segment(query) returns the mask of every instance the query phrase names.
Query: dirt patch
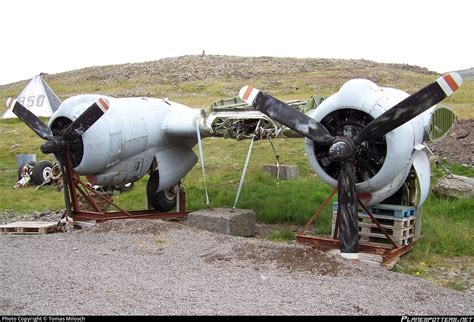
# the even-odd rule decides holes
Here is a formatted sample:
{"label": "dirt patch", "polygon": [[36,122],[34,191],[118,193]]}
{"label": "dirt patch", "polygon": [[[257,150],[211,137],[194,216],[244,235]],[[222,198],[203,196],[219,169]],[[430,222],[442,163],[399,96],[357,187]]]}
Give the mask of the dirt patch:
{"label": "dirt patch", "polygon": [[[231,252],[225,253],[213,253],[202,256],[205,262],[216,264],[223,264],[229,262],[236,262],[243,261],[250,262],[257,269],[262,266],[269,265],[273,265],[288,272],[309,272],[316,275],[323,276],[341,276],[345,271],[341,262],[316,249],[295,244],[295,241],[289,240],[288,242],[256,243],[252,241],[239,244],[233,247]],[[266,239],[274,233],[279,231],[286,230],[296,233],[302,229],[302,226],[289,224],[269,224],[261,223],[257,225],[257,232],[255,237],[258,239]],[[223,235],[214,237],[221,242],[227,242],[231,237]]]}
{"label": "dirt patch", "polygon": [[294,247],[290,247],[286,245],[272,247],[264,245],[245,244],[247,245],[233,247],[237,257],[244,260],[248,260],[258,265],[273,263],[279,268],[284,269],[290,272],[297,271],[302,271],[309,272],[323,276],[338,276],[343,269],[341,263],[318,250],[310,248]]}
{"label": "dirt patch", "polygon": [[295,225],[283,223],[277,224],[273,224],[259,223],[255,226],[257,226],[257,230],[256,235],[257,238],[266,238],[273,234],[273,233],[284,230],[290,231],[294,233],[298,233],[302,228],[302,226]]}
{"label": "dirt patch", "polygon": [[153,234],[158,235],[161,233],[167,232],[171,229],[176,230],[180,230],[183,228],[181,224],[174,225],[170,225],[169,223],[158,220],[129,219],[128,219],[126,220],[113,220],[102,223],[100,223],[88,230],[89,232],[99,234],[113,232],[129,234]]}
{"label": "dirt patch", "polygon": [[440,160],[444,160],[453,163],[463,164],[470,167],[474,167],[474,119],[468,120],[460,120],[444,138],[436,142],[428,142],[427,144],[434,154],[439,157]]}

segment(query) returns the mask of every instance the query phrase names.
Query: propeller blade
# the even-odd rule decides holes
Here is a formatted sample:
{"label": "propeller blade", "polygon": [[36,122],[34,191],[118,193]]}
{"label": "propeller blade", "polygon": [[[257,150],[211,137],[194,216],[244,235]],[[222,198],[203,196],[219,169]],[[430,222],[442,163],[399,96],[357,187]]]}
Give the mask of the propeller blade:
{"label": "propeller blade", "polygon": [[341,168],[338,179],[338,208],[337,215],[339,218],[339,237],[341,244],[341,254],[354,254],[359,252],[359,240],[358,217],[356,190],[355,170],[352,163],[344,161],[345,162],[341,162]]}
{"label": "propeller blade", "polygon": [[244,86],[239,93],[241,99],[259,111],[300,134],[312,140],[316,143],[323,145],[330,145],[334,139],[333,137],[322,124],[316,121],[305,114],[291,107],[287,104],[269,95],[250,86]]}
{"label": "propeller blade", "polygon": [[439,78],[435,81],[397,104],[372,121],[354,137],[354,142],[356,146],[369,139],[380,137],[409,121],[452,94],[462,85],[462,77],[457,73],[453,72],[445,75]]}
{"label": "propeller blade", "polygon": [[[45,140],[50,140],[53,136],[51,129],[44,123],[34,114],[16,100],[12,100],[9,104],[14,104],[12,111],[19,118],[39,136]],[[11,106],[7,107],[10,108]]]}
{"label": "propeller blade", "polygon": [[109,103],[103,98],[99,98],[97,102],[95,102],[89,107],[75,120],[71,123],[64,133],[63,137],[65,141],[70,141],[82,135],[86,131],[107,111],[109,107]]}
{"label": "propeller blade", "polygon": [[70,217],[72,217],[71,206],[71,202],[69,192],[69,184],[68,175],[66,172],[66,168],[64,164],[64,157],[66,157],[65,153],[64,155],[56,155],[56,158],[60,166],[63,180],[63,190],[66,209],[66,215]]}

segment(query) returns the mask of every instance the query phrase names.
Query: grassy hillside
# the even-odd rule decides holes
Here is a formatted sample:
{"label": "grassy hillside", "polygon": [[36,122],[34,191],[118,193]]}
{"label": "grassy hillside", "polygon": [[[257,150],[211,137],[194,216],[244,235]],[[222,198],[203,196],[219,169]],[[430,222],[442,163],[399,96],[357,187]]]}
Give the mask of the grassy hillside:
{"label": "grassy hillside", "polygon": [[[195,107],[208,106],[212,101],[237,95],[240,88],[249,83],[282,99],[304,99],[314,95],[329,95],[337,91],[342,84],[353,78],[367,78],[382,86],[390,86],[412,93],[437,78],[438,74],[416,66],[393,64],[382,64],[364,60],[308,59],[261,57],[208,56],[184,56],[175,58],[167,58],[152,62],[94,67],[51,75],[43,75],[45,80],[62,100],[68,97],[81,93],[98,93],[115,96],[138,96],[167,97],[172,100]],[[463,118],[474,118],[474,110],[472,105],[474,100],[474,82],[467,82],[452,98],[446,101]],[[17,96],[26,84],[27,80],[11,84],[0,86],[0,99],[1,109],[9,96]]]}
{"label": "grassy hillside", "polygon": [[[215,100],[237,95],[240,88],[249,83],[266,91],[281,99],[305,99],[315,94],[329,95],[337,91],[342,84],[353,78],[367,78],[382,86],[394,87],[412,93],[435,79],[440,75],[415,66],[392,64],[380,64],[364,60],[303,59],[262,57],[252,58],[221,56],[185,56],[144,63],[97,67],[44,76],[46,81],[62,100],[77,94],[98,93],[120,97],[125,96],[143,96],[162,97],[195,107],[205,107]],[[279,182],[262,172],[262,164],[276,163],[271,147],[267,141],[256,142],[238,207],[255,209],[259,222],[275,223],[286,222],[303,225],[330,192],[330,188],[319,180],[309,167],[301,139],[282,139],[273,141],[283,164],[298,164],[301,175],[299,179]],[[428,268],[451,261],[446,258],[467,256],[471,262],[474,255],[474,202],[470,200],[447,200],[431,195],[424,206],[422,230],[424,237],[401,266],[400,270],[417,275],[428,274]],[[16,154],[35,153],[38,160],[52,158],[41,154],[38,147],[43,141],[18,120],[0,120],[0,211],[11,211],[19,213],[63,208],[63,196],[52,187],[45,187],[37,191],[32,187],[16,190],[11,188],[16,181]],[[213,138],[204,140],[204,149],[211,207],[232,207],[249,142]],[[456,111],[461,119],[474,119],[474,82],[469,81],[445,103]],[[206,207],[199,163],[186,177],[184,182],[189,210]],[[128,209],[143,208],[145,201],[144,193],[147,177],[135,184],[135,189],[116,198],[118,203]],[[21,82],[0,86],[0,103],[4,103],[7,97],[18,95],[27,82]],[[328,206],[316,223],[316,233],[330,234],[331,210]],[[455,173],[474,176],[474,170],[456,165],[446,165]],[[442,174],[440,170],[433,169],[433,182]],[[458,289],[466,289],[466,283],[461,283]]]}

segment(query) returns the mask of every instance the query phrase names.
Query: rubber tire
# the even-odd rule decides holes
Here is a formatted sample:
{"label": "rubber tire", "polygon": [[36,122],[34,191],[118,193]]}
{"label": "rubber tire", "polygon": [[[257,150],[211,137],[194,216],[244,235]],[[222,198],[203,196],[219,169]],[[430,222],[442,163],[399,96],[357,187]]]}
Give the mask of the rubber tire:
{"label": "rubber tire", "polygon": [[407,184],[403,183],[402,185],[396,193],[381,202],[381,204],[390,204],[404,206],[409,206],[409,189]]}
{"label": "rubber tire", "polygon": [[148,204],[156,210],[163,212],[167,212],[171,210],[176,207],[177,201],[176,194],[173,199],[170,199],[166,196],[165,191],[160,191],[156,194],[159,184],[159,172],[155,170],[150,176],[148,180],[146,189]]}
{"label": "rubber tire", "polygon": [[[42,183],[48,179],[45,175],[48,170],[51,175],[52,171],[52,166],[53,166],[51,162],[46,160],[41,160],[43,161],[40,161],[34,166],[31,177],[32,180],[35,185],[39,185],[44,184]],[[50,182],[46,184],[51,184],[53,180],[50,180]]]}
{"label": "rubber tire", "polygon": [[37,164],[36,163],[35,161],[28,161],[28,162],[21,165],[18,169],[18,180],[21,180],[21,176],[23,167],[27,165],[29,165],[33,167]]}

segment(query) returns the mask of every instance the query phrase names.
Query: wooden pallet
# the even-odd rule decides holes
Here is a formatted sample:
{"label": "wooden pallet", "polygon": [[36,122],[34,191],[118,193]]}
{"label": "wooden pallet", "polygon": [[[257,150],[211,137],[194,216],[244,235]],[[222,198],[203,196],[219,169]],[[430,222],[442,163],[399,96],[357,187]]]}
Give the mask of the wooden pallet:
{"label": "wooden pallet", "polygon": [[415,215],[415,208],[413,207],[394,205],[384,204],[380,204],[378,205],[369,207],[369,211],[374,215],[383,215],[392,216],[396,218],[402,218],[411,217]]}
{"label": "wooden pallet", "polygon": [[[378,222],[382,227],[386,229],[397,230],[401,230],[410,228],[410,229],[414,228],[415,222],[415,217],[401,218],[396,218],[391,216],[381,215],[374,215]],[[373,224],[371,218],[367,215],[363,213],[359,213],[358,216],[359,227],[378,227],[374,222]],[[332,224],[332,233],[334,232],[334,228],[337,216],[337,213],[333,213]]]}
{"label": "wooden pallet", "polygon": [[[379,223],[385,228],[386,227],[407,228],[413,226],[415,223],[415,216],[410,217],[406,217],[400,218],[395,217],[386,215],[379,215],[373,214],[374,218],[376,218]],[[359,223],[372,223],[371,219],[366,213],[358,212],[358,219]],[[332,223],[335,223],[337,217],[337,213],[333,213]]]}
{"label": "wooden pallet", "polygon": [[[406,237],[413,236],[414,234],[414,226],[406,228],[397,228],[392,226],[392,227],[384,225],[381,225],[384,229],[387,234],[391,237],[396,237],[394,238],[402,237]],[[371,223],[366,223],[360,222],[359,225],[359,232],[362,234],[383,234],[382,230],[375,224]]]}
{"label": "wooden pallet", "polygon": [[[374,215],[383,215],[398,218],[405,218],[410,217],[415,215],[415,208],[410,206],[403,206],[387,204],[379,204],[379,205],[368,207],[369,211]],[[333,202],[333,213],[337,213],[338,207],[338,202]],[[367,215],[363,209],[359,208],[358,207],[359,213],[363,213]]]}
{"label": "wooden pallet", "polygon": [[[405,217],[396,217],[392,215],[389,215],[385,214],[373,214],[374,217],[383,228],[397,246],[404,246],[414,242],[415,224],[415,216]],[[358,218],[359,236],[360,242],[369,243],[375,245],[391,245],[389,240],[375,223],[373,223],[370,217],[365,212],[358,212]],[[334,234],[337,212],[333,212],[332,225],[332,235]]]}
{"label": "wooden pallet", "polygon": [[[373,234],[365,235],[361,233],[360,234],[360,243],[365,243],[363,242],[373,245],[391,245],[391,244],[384,234]],[[403,246],[411,244],[414,242],[414,236],[409,236],[411,237],[402,237],[398,238],[394,237],[391,237],[392,241],[398,246]]]}
{"label": "wooden pallet", "polygon": [[[389,227],[400,228],[398,229],[413,227],[415,223],[415,216],[399,218],[391,216],[385,215],[373,214],[374,217],[384,228]],[[358,219],[360,223],[372,223],[371,218],[366,214],[359,214]]]}
{"label": "wooden pallet", "polygon": [[3,225],[0,225],[0,233],[3,234],[46,234],[54,231],[54,229],[58,222],[41,222],[27,221],[25,222],[15,222]]}
{"label": "wooden pallet", "polygon": [[[364,231],[360,226],[359,228],[359,240],[362,242],[369,242],[373,245],[391,245],[391,244],[387,237],[383,233],[369,232]],[[407,245],[413,243],[414,239],[414,234],[410,232],[414,232],[414,228],[409,228],[411,229],[403,231],[401,236],[396,233],[394,234],[388,231],[386,231],[394,243],[398,246],[402,246]],[[334,224],[331,231],[334,232]]]}

